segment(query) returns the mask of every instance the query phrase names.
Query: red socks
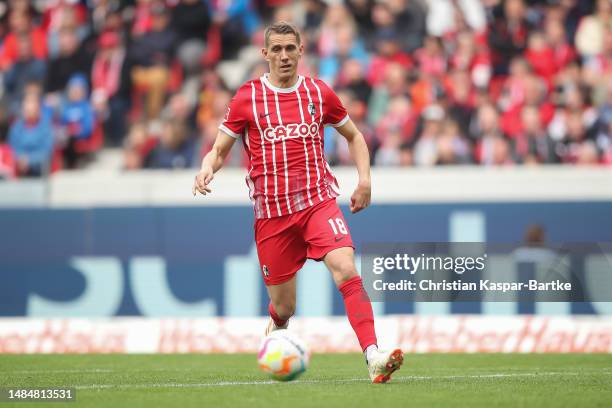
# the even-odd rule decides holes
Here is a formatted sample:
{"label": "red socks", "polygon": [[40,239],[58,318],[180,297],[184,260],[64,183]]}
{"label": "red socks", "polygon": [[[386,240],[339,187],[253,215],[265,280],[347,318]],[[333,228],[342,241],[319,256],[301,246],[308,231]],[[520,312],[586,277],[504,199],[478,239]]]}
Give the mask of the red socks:
{"label": "red socks", "polygon": [[361,348],[365,351],[368,346],[377,344],[377,340],[375,331],[373,313],[369,297],[363,286],[362,281],[360,276],[356,276],[343,283],[339,288],[344,300],[346,313],[350,323],[358,338]]}
{"label": "red socks", "polygon": [[275,311],[271,302],[269,304],[269,313],[274,322],[277,327],[281,327],[285,325],[287,322],[287,320],[283,320],[279,317]]}
{"label": "red socks", "polygon": [[[346,312],[349,321],[358,338],[361,348],[365,351],[368,346],[377,344],[377,340],[375,331],[373,313],[369,297],[363,286],[361,277],[356,276],[343,283],[339,288],[344,300]],[[269,313],[274,322],[277,327],[283,327],[287,322],[287,320],[282,320],[275,311],[271,302],[268,307]]]}

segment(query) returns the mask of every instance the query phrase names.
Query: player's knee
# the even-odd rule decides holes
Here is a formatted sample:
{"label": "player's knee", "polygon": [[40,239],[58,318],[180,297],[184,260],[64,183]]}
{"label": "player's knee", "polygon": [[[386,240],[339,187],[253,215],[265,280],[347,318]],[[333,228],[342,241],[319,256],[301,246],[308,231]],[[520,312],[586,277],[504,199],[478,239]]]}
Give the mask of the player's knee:
{"label": "player's knee", "polygon": [[337,286],[339,286],[358,275],[357,271],[353,262],[343,262],[337,266],[334,270],[333,274],[334,280]]}

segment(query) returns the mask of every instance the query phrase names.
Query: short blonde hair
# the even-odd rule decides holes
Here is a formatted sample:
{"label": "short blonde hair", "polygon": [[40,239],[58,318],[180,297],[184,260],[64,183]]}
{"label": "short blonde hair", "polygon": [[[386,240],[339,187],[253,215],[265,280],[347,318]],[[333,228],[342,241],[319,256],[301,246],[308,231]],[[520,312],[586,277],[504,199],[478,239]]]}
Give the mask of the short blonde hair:
{"label": "short blonde hair", "polygon": [[269,45],[269,38],[272,33],[279,34],[293,34],[295,37],[298,45],[302,44],[301,43],[301,37],[299,32],[297,28],[291,23],[285,21],[281,21],[273,24],[267,27],[264,34],[264,46],[267,48]]}

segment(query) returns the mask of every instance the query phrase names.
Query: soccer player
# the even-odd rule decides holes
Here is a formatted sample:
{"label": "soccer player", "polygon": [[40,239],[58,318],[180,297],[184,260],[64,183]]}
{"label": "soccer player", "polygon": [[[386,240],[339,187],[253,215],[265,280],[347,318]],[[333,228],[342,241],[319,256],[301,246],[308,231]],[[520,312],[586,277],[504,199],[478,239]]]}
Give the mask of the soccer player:
{"label": "soccer player", "polygon": [[350,201],[350,212],[357,213],[370,205],[371,189],[369,153],[363,136],[353,123],[336,94],[323,81],[298,75],[297,67],[304,50],[298,30],[291,23],[279,22],[266,28],[263,56],[268,63],[270,72],[241,86],[231,101],[211,151],[203,158],[200,171],[195,178],[192,193],[211,193],[210,183],[236,140],[240,138],[251,162],[246,179],[255,213],[255,238],[262,275],[270,297],[269,312],[271,317],[266,333],[287,327],[289,319],[294,313],[296,301],[296,274],[308,258],[325,263],[343,297],[347,315],[365,355],[372,383],[386,383],[403,362],[403,354],[400,348],[385,352],[378,350],[371,303],[355,267],[353,242],[343,215],[335,200],[339,193],[337,182],[324,158],[323,131],[325,125],[333,126],[347,141],[359,175],[359,181]]}

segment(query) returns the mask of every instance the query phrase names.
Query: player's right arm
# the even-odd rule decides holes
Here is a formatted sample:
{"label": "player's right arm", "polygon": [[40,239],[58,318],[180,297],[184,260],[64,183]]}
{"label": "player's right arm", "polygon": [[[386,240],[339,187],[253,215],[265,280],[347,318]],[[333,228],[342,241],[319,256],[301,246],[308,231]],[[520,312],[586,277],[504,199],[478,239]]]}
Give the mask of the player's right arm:
{"label": "player's right arm", "polygon": [[223,131],[219,130],[216,137],[215,142],[210,152],[207,153],[203,159],[199,173],[196,175],[192,190],[194,197],[198,191],[204,196],[212,191],[208,185],[214,177],[214,174],[222,167],[226,157],[231,149],[236,139]]}
{"label": "player's right arm", "polygon": [[194,196],[198,192],[204,195],[211,192],[209,185],[213,178],[215,173],[222,167],[224,162],[236,139],[244,133],[247,126],[249,117],[245,107],[251,106],[246,98],[251,93],[247,93],[251,88],[246,84],[239,89],[227,108],[227,112],[220,126],[213,146],[210,152],[206,154],[202,161],[200,171],[195,178],[192,190]]}

